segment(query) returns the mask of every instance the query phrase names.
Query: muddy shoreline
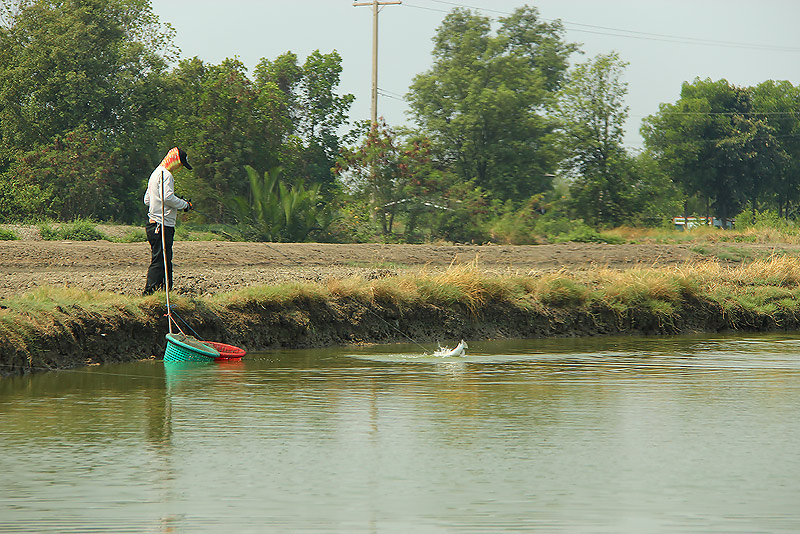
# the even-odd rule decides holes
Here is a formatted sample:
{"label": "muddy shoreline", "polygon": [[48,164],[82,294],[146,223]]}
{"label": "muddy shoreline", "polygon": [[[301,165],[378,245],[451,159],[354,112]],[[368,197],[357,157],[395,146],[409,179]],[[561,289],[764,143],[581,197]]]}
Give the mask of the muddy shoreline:
{"label": "muddy shoreline", "polygon": [[[206,339],[230,343],[252,351],[368,343],[416,342],[427,343],[450,340],[616,335],[657,335],[696,332],[795,330],[800,324],[793,314],[766,315],[745,311],[737,314],[723,313],[714,302],[699,300],[685,302],[680,313],[666,321],[651,310],[632,308],[624,312],[599,305],[590,308],[553,305],[533,311],[521,309],[506,302],[487,302],[479,309],[422,302],[409,309],[388,303],[342,297],[323,302],[297,300],[285,306],[265,306],[251,302],[217,309],[202,304],[205,297],[257,286],[309,281],[323,283],[357,276],[364,281],[417,273],[441,272],[453,265],[470,264],[487,277],[500,274],[537,275],[545,273],[674,266],[709,259],[707,246],[704,255],[689,245],[639,245],[573,244],[528,246],[279,244],[218,242],[175,242],[175,295],[181,315]],[[103,363],[162,357],[167,327],[163,302],[155,298],[141,302],[135,311],[125,307],[103,314],[76,305],[36,323],[36,329],[0,338],[0,374],[6,375]],[[49,287],[108,292],[136,299],[141,292],[150,252],[146,243],[22,241],[0,242],[0,313],[5,313],[10,302],[37,288]],[[775,251],[774,245],[741,245],[742,257],[767,257]],[[799,255],[800,251],[786,251],[782,253]]]}
{"label": "muddy shoreline", "polygon": [[[397,306],[390,302],[366,302],[347,297],[326,302],[297,301],[285,306],[264,305],[253,302],[213,310],[186,299],[177,305],[176,312],[193,326],[201,338],[237,345],[251,352],[282,348],[307,348],[342,345],[380,343],[432,343],[462,339],[475,340],[613,335],[669,335],[704,332],[797,330],[800,326],[800,318],[791,315],[773,316],[744,311],[736,315],[724,313],[713,302],[694,300],[686,302],[680,315],[666,320],[651,310],[631,308],[624,313],[600,304],[589,307],[554,306],[537,310],[520,309],[506,302],[489,303],[476,310],[459,304],[447,306],[420,302],[411,309]],[[163,358],[167,327],[164,306],[142,306],[142,313],[134,313],[121,309],[111,314],[100,314],[75,308],[42,326],[22,343],[0,338],[0,375],[4,376],[51,370],[68,369],[88,365]]]}

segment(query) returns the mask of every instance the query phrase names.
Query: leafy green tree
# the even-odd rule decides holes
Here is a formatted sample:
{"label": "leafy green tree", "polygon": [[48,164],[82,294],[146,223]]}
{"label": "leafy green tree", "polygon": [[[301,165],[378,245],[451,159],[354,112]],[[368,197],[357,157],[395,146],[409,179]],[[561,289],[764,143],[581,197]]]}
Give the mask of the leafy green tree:
{"label": "leafy green tree", "polygon": [[563,28],[559,22],[547,23],[541,21],[535,8],[525,6],[506,18],[501,18],[496,35],[491,32],[491,20],[459,7],[445,17],[434,38],[433,65],[430,70],[415,77],[407,97],[412,113],[423,134],[432,140],[435,150],[464,182],[470,181],[501,199],[526,198],[550,187],[548,176],[559,158],[553,147],[552,124],[543,113],[552,97],[552,93],[560,84],[567,67],[567,58],[577,47],[563,41]]}
{"label": "leafy green tree", "polygon": [[160,155],[176,144],[187,149],[194,169],[184,177],[179,185],[199,206],[203,205],[220,221],[225,220],[224,202],[226,198],[247,192],[247,181],[241,170],[247,165],[266,167],[270,162],[270,136],[264,135],[269,117],[259,115],[257,107],[258,97],[241,61],[234,59],[226,59],[218,65],[207,64],[198,58],[182,60],[168,78],[171,95],[170,104],[161,113],[169,132],[160,149]]}
{"label": "leafy green tree", "polygon": [[727,218],[738,212],[741,201],[740,174],[730,156],[719,149],[718,143],[728,138],[735,130],[733,122],[734,117],[747,111],[746,91],[731,85],[725,80],[714,81],[696,79],[692,84],[684,83],[679,101],[675,104],[662,104],[657,114],[645,119],[641,130],[647,147],[669,175],[682,186],[687,195],[697,195],[706,200],[707,210],[713,205],[719,217]]}
{"label": "leafy green tree", "polygon": [[717,142],[717,148],[723,156],[726,166],[732,176],[738,179],[738,198],[742,204],[748,198],[751,204],[753,215],[757,212],[759,200],[764,194],[773,190],[779,169],[786,164],[786,155],[782,150],[774,134],[774,130],[765,120],[735,114],[732,118],[733,131],[728,137]]}
{"label": "leafy green tree", "polygon": [[757,118],[764,123],[760,129],[770,128],[763,140],[765,141],[764,151],[769,158],[770,152],[774,158],[773,176],[770,180],[775,207],[779,216],[788,216],[792,204],[796,205],[800,196],[800,86],[795,86],[787,81],[776,81],[770,80],[760,84],[752,89],[751,104]]}
{"label": "leafy green tree", "polygon": [[567,174],[573,181],[571,192],[576,212],[591,224],[620,224],[628,212],[626,200],[631,185],[626,171],[627,155],[623,146],[624,125],[629,110],[624,103],[628,85],[621,80],[626,65],[616,53],[602,55],[576,66],[570,73],[559,98],[557,112],[563,135],[562,140],[565,158],[562,164]]}
{"label": "leafy green tree", "polygon": [[182,61],[169,77],[172,104],[162,116],[171,127],[167,142],[181,144],[191,152],[194,170],[183,181],[196,199],[207,205],[218,220],[227,220],[226,199],[247,194],[248,180],[241,170],[247,166],[255,168],[283,168],[282,177],[299,189],[302,183],[316,183],[327,196],[334,188],[332,170],[340,144],[339,129],[345,122],[352,95],[339,96],[335,93],[341,70],[341,59],[337,53],[323,54],[317,51],[309,56],[303,65],[299,65],[295,54],[288,52],[271,61],[263,58],[256,67],[254,79],[250,80],[244,65],[238,59],[227,59],[218,65],[207,64],[197,58]]}
{"label": "leafy green tree", "polygon": [[714,207],[716,216],[726,219],[739,212],[743,205],[750,204],[753,214],[763,202],[774,202],[785,213],[788,205],[797,199],[797,159],[800,149],[796,136],[798,129],[798,89],[788,82],[765,82],[754,88],[733,86],[724,80],[715,81],[696,79],[692,84],[684,83],[679,101],[674,104],[662,104],[659,113],[646,119],[642,129],[646,144],[653,152],[663,169],[680,183],[687,194],[705,198],[707,207]]}
{"label": "leafy green tree", "polygon": [[[47,172],[55,160],[85,169],[83,176],[96,174],[95,170],[114,160],[117,175],[102,179],[116,184],[107,191],[110,198],[86,200],[91,203],[109,203],[116,206],[111,215],[122,220],[132,216],[134,183],[143,166],[142,147],[153,138],[149,118],[160,105],[159,90],[160,76],[173,49],[171,27],[159,24],[147,0],[8,0],[0,6],[0,144],[0,169],[6,168],[5,180],[19,181],[19,174],[35,181],[40,190],[54,196],[49,206],[65,201],[64,207],[77,204],[66,201],[73,186],[57,172]],[[85,138],[94,149],[60,154],[59,141],[73,135]],[[75,217],[79,213],[63,213]]]}
{"label": "leafy green tree", "polygon": [[650,153],[645,151],[635,155],[626,155],[619,170],[622,182],[626,184],[624,195],[624,213],[619,222],[626,225],[648,227],[659,226],[681,212],[687,196],[680,189],[663,171]]}
{"label": "leafy green tree", "polygon": [[430,226],[434,218],[424,216],[437,210],[444,211],[448,210],[445,192],[448,176],[433,164],[429,142],[425,139],[402,139],[384,123],[370,127],[357,146],[343,149],[335,170],[350,191],[357,197],[366,199],[381,228],[381,234],[386,237],[394,233],[395,218],[402,217],[405,227],[405,237],[409,238],[425,219]]}
{"label": "leafy green tree", "polygon": [[436,222],[431,237],[435,239],[439,239],[461,243],[475,243],[480,244],[488,242],[491,237],[490,226],[500,207],[501,201],[490,199],[490,195],[472,182],[453,184],[448,190],[448,196],[450,200],[450,210],[438,212],[436,214]]}
{"label": "leafy green tree", "polygon": [[[84,126],[55,138],[52,144],[23,155],[16,166],[16,175],[28,188],[43,184],[42,199],[45,209],[37,214],[31,212],[30,216],[43,215],[65,220],[80,218],[107,220],[118,218],[119,208],[116,192],[125,180],[118,170],[118,153],[101,133],[91,132]],[[91,168],[86,166],[87,160],[92,162]]]}
{"label": "leafy green tree", "polygon": [[[92,130],[126,131],[129,127],[128,122],[139,110],[129,106],[149,76],[159,73],[165,66],[165,60],[153,44],[134,40],[157,22],[146,0],[36,0],[18,2],[9,25],[0,31],[0,96],[3,138],[7,147],[27,147],[47,142],[56,135],[84,126]],[[167,27],[160,34],[164,41],[169,41],[171,33]]]}
{"label": "leafy green tree", "polygon": [[270,95],[277,89],[285,96],[280,112],[276,115],[281,116],[286,150],[281,153],[280,164],[291,179],[302,179],[321,184],[323,193],[329,194],[335,187],[335,178],[331,170],[338,156],[342,142],[339,132],[347,122],[347,114],[354,99],[352,94],[339,95],[336,91],[340,82],[342,57],[335,50],[325,55],[318,50],[310,54],[301,66],[295,54],[288,52],[272,61],[263,58],[256,69],[256,86],[262,88],[270,87]]}
{"label": "leafy green tree", "polygon": [[0,221],[9,222],[22,222],[41,217],[47,214],[47,198],[38,183],[31,183],[27,180],[23,180],[13,175],[0,176]]}

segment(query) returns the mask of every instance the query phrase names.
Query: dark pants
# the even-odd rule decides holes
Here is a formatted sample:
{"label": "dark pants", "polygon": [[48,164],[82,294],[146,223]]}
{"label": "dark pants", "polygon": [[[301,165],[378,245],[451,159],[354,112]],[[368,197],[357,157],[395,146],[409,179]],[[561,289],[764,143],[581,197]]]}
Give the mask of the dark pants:
{"label": "dark pants", "polygon": [[[165,288],[164,252],[166,252],[167,270],[169,283],[168,286],[172,290],[173,272],[172,266],[173,246],[175,227],[163,226],[158,223],[148,223],[146,227],[147,238],[151,248],[151,262],[148,269],[146,286],[143,294],[148,295],[154,292]],[[162,227],[164,232],[164,250],[162,250]]]}

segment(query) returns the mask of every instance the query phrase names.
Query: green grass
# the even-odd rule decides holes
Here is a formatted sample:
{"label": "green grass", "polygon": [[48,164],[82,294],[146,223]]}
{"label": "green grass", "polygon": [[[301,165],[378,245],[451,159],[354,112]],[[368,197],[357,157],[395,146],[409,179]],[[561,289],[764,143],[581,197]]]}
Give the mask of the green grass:
{"label": "green grass", "polygon": [[747,251],[733,247],[724,247],[717,252],[716,255],[720,260],[732,262],[742,262],[746,260],[752,259],[752,254],[748,251]]}
{"label": "green grass", "polygon": [[544,280],[542,284],[535,292],[539,301],[547,306],[567,307],[568,306],[579,306],[585,303],[590,294],[589,288],[585,285],[575,280],[564,277],[560,277],[547,280]]}
{"label": "green grass", "polygon": [[232,292],[224,293],[210,297],[209,302],[215,306],[230,307],[247,307],[264,308],[272,306],[278,307],[301,303],[321,303],[331,298],[330,291],[325,287],[316,283],[300,283],[294,282],[268,286],[255,286]]}
{"label": "green grass", "polygon": [[214,230],[207,225],[179,224],[176,228],[175,235],[175,239],[179,241],[218,241],[225,240],[227,237]]}
{"label": "green grass", "polygon": [[588,227],[582,227],[567,234],[558,236],[553,238],[554,243],[570,242],[587,243],[624,244],[628,240],[617,234],[606,232],[600,232]]}
{"label": "green grass", "polygon": [[52,333],[61,324],[68,322],[74,317],[88,314],[94,317],[106,317],[113,323],[122,313],[143,319],[146,315],[141,306],[140,299],[133,299],[113,293],[88,291],[72,288],[41,287],[33,291],[3,300],[0,304],[0,347],[5,343],[9,343],[18,348],[24,348],[37,337]]}
{"label": "green grass", "polygon": [[129,231],[121,237],[114,240],[115,242],[126,243],[132,243],[143,242],[147,241],[147,238],[145,230],[140,228],[136,228]]}
{"label": "green grass", "polygon": [[0,241],[18,240],[19,236],[12,230],[3,228],[0,228]]}
{"label": "green grass", "polygon": [[60,240],[83,241],[110,240],[109,237],[104,234],[97,229],[97,224],[90,220],[82,219],[66,223],[62,223],[54,227],[47,223],[41,223],[38,225],[40,234],[43,240]]}

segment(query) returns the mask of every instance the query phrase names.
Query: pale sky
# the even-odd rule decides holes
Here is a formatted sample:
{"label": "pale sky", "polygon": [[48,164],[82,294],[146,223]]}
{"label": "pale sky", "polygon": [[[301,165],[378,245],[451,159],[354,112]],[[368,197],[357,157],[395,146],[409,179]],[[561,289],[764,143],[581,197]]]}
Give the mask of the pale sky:
{"label": "pale sky", "polygon": [[[457,6],[481,10],[481,14],[497,19],[526,4],[537,7],[544,20],[561,19],[566,26],[566,40],[581,43],[585,56],[573,56],[572,63],[615,50],[628,65],[627,70],[629,118],[626,129],[626,145],[636,149],[643,143],[638,133],[642,118],[657,112],[659,103],[677,101],[682,82],[698,78],[725,79],[736,85],[749,86],[771,79],[800,84],[800,0],[540,0],[529,2],[516,0],[404,0],[402,5],[383,6],[379,16],[379,89],[378,113],[391,125],[409,124],[408,107],[402,100],[414,76],[431,68],[432,38],[445,15]],[[236,56],[252,69],[263,56],[272,59],[287,51],[296,53],[301,64],[308,54],[318,49],[324,54],[336,49],[344,60],[339,93],[352,93],[357,97],[350,114],[351,120],[369,119],[370,107],[372,31],[372,7],[353,7],[353,0],[151,0],[155,13],[175,27],[182,58],[195,56],[213,63]]]}

